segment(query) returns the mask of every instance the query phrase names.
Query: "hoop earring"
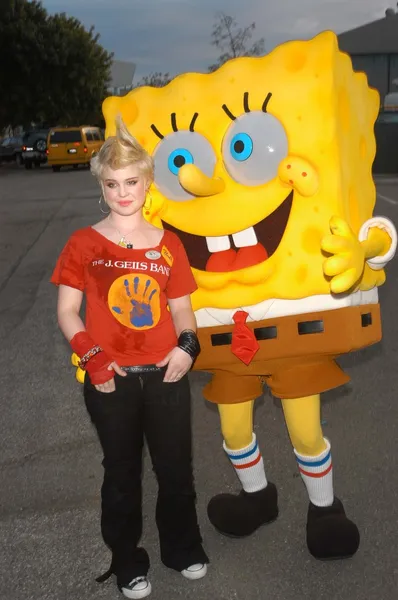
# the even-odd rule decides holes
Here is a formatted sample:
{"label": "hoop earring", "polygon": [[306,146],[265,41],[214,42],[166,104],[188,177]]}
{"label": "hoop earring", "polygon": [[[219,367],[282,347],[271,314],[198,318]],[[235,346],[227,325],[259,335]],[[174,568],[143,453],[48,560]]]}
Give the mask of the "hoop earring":
{"label": "hoop earring", "polygon": [[108,206],[104,198],[103,199],[103,194],[101,194],[99,200],[99,207],[102,214],[106,214],[106,215],[110,213],[110,210],[106,211],[107,210],[103,210],[102,205],[102,201],[104,202],[106,206]]}
{"label": "hoop earring", "polygon": [[152,204],[152,197],[150,193],[148,191],[147,198],[149,197],[149,204],[148,206],[146,201],[144,205],[145,214],[148,215],[149,215],[151,210]]}

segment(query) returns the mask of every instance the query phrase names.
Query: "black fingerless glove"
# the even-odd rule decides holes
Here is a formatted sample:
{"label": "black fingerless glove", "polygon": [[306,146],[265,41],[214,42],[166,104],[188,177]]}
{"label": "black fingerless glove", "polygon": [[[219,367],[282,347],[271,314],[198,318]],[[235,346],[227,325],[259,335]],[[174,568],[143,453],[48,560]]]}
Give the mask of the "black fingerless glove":
{"label": "black fingerless glove", "polygon": [[183,330],[179,336],[178,341],[178,347],[184,351],[189,354],[194,362],[201,350],[198,338],[195,332],[191,330]]}

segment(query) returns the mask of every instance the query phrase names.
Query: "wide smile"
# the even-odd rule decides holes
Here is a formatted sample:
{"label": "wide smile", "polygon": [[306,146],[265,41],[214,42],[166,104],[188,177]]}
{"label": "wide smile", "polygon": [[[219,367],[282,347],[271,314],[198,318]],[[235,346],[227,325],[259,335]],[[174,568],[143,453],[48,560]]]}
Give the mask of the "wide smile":
{"label": "wide smile", "polygon": [[288,196],[276,210],[261,221],[249,228],[234,234],[216,237],[206,237],[187,233],[163,222],[164,228],[176,233],[185,247],[191,267],[202,271],[215,272],[230,272],[250,267],[262,263],[272,256],[279,246],[288,222],[293,199],[293,189]]}

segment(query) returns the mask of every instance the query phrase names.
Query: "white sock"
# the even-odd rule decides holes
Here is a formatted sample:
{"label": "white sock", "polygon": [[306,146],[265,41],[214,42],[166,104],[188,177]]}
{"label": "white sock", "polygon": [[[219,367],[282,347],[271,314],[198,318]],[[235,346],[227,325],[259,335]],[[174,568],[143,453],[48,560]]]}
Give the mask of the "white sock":
{"label": "white sock", "polygon": [[258,447],[255,434],[253,433],[252,442],[247,447],[237,450],[232,450],[227,447],[224,440],[223,445],[224,449],[233,465],[244,490],[250,493],[264,489],[267,485],[267,480],[265,474],[263,459]]}
{"label": "white sock", "polygon": [[325,439],[327,447],[319,456],[313,457],[300,455],[296,450],[294,450],[300,473],[306,487],[311,502],[315,505],[321,507],[332,506],[334,499],[331,448],[329,441]]}

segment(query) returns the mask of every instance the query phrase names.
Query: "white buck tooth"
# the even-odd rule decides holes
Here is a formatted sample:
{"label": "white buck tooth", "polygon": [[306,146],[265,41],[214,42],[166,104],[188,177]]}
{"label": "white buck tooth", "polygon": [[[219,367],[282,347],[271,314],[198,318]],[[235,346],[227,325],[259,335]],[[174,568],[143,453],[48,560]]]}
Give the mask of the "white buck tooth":
{"label": "white buck tooth", "polygon": [[249,228],[242,231],[232,235],[234,243],[237,248],[252,246],[256,245],[258,242],[253,226]]}
{"label": "white buck tooth", "polygon": [[228,236],[219,236],[217,237],[206,237],[207,245],[209,252],[213,253],[228,250],[230,247],[230,240]]}

